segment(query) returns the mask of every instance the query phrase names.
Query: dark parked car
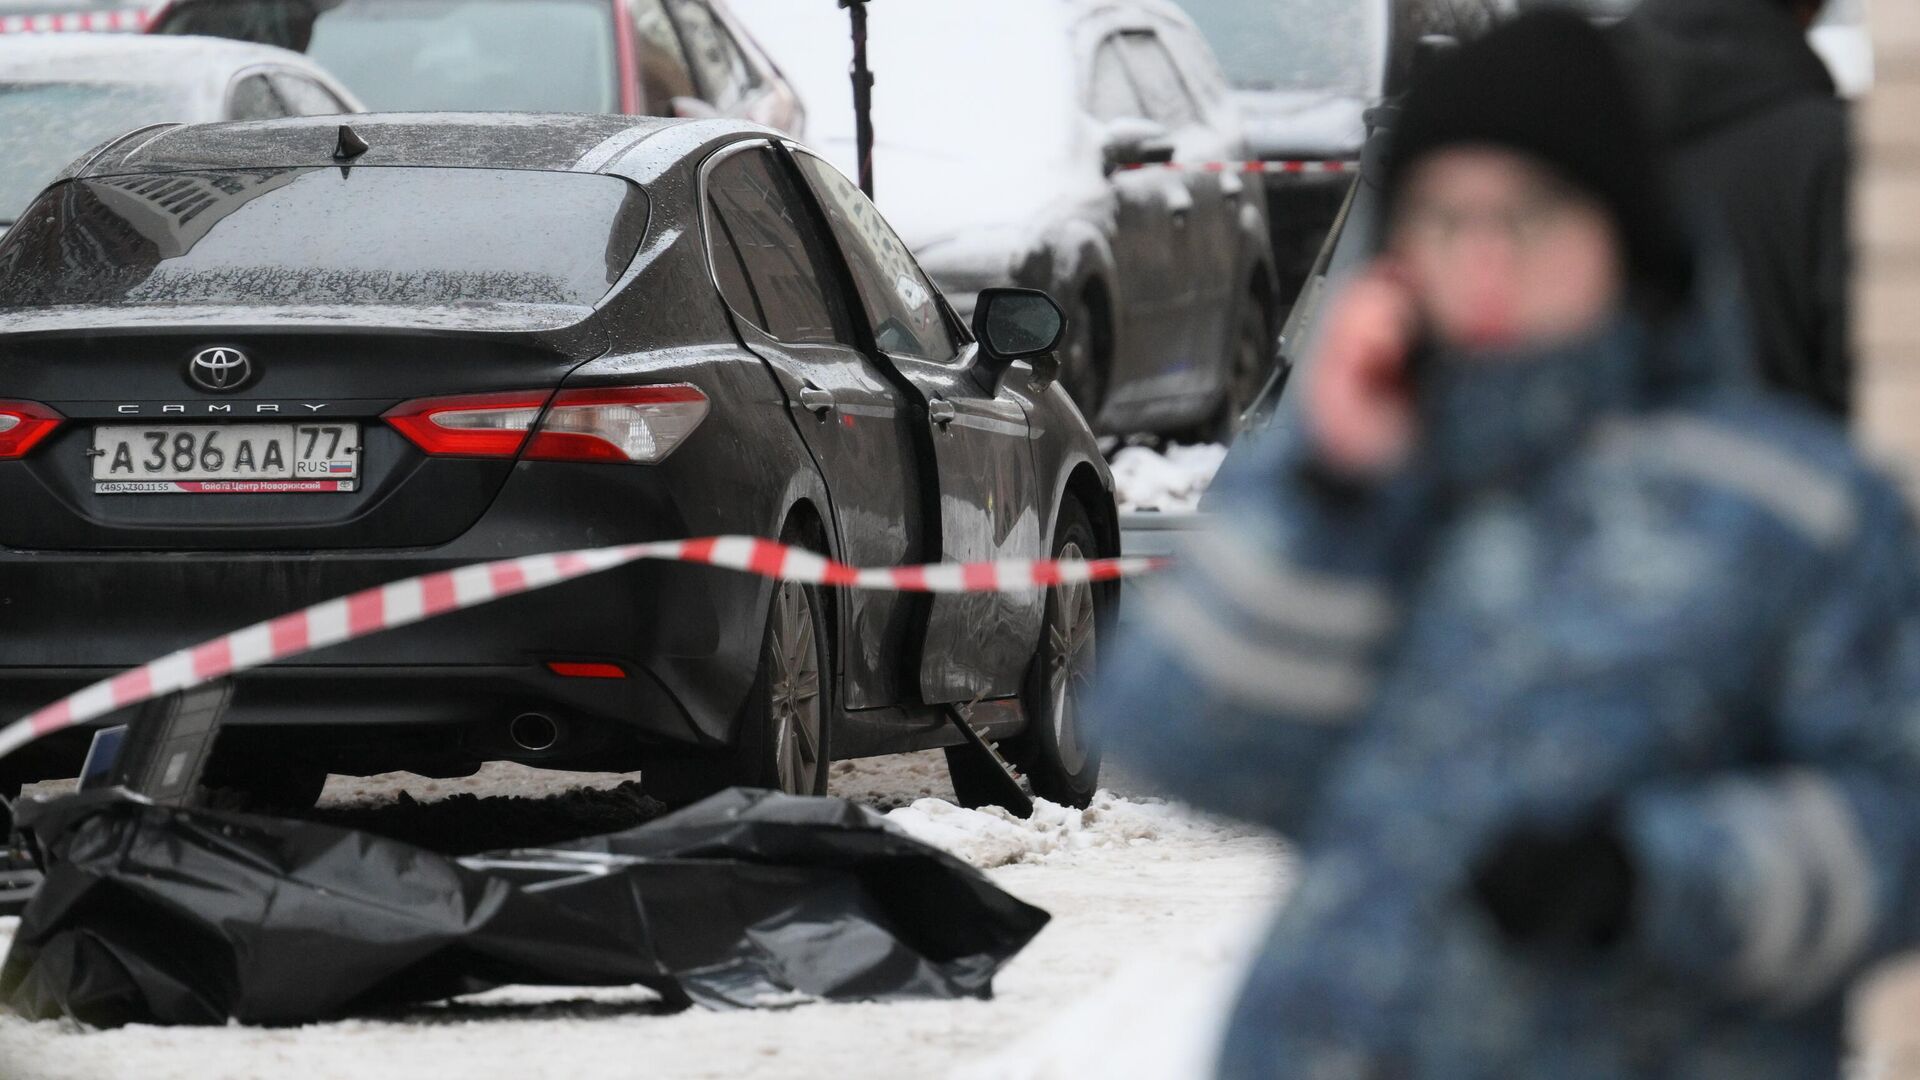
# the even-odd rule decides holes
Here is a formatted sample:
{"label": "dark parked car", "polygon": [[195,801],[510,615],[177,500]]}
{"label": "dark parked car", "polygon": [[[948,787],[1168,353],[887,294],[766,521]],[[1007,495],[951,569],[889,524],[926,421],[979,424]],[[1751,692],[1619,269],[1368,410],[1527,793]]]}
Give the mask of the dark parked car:
{"label": "dark parked car", "polygon": [[208,35],[260,42],[306,53],[336,72],[375,110],[473,110],[590,112],[689,117],[729,116],[749,120],[801,136],[806,115],[797,96],[773,63],[732,18],[721,0],[173,0],[152,19],[152,33]]}
{"label": "dark parked car", "polygon": [[[1223,436],[1270,371],[1279,310],[1259,180],[1220,166],[1247,157],[1240,117],[1206,42],[1179,9],[1161,0],[912,0],[891,16],[876,4],[870,23],[877,199],[930,272],[964,313],[983,287],[1018,285],[1050,291],[1071,314],[1064,380],[1095,427],[1118,434],[1152,431]],[[846,23],[826,0],[740,0],[736,8],[789,69],[810,103],[810,138],[852,171],[853,130],[846,71],[850,52]]]}
{"label": "dark parked car", "polygon": [[335,78],[305,57],[267,46],[208,39],[163,39],[121,34],[37,34],[0,38],[0,231],[78,155],[133,128],[163,123],[194,123],[359,112],[359,102]]}
{"label": "dark parked car", "polygon": [[[1513,9],[1515,0],[1177,0],[1205,33],[1233,85],[1255,156],[1264,161],[1349,163],[1356,158],[1366,136],[1363,112],[1405,88],[1422,39],[1468,40],[1486,32]],[[1282,294],[1292,300],[1306,283],[1312,263],[1348,189],[1350,172],[1311,167],[1266,173],[1269,214]]]}
{"label": "dark parked car", "polygon": [[[1339,207],[1281,335],[1279,364],[1271,379],[1243,418],[1244,429],[1221,467],[1228,468],[1253,451],[1254,445],[1299,422],[1299,395],[1287,393],[1309,365],[1323,322],[1321,317],[1334,284],[1359,272],[1378,254],[1382,185],[1394,107],[1385,105],[1367,113],[1368,130],[1358,173],[1349,179]],[[1132,511],[1122,514],[1123,546],[1128,555],[1177,556],[1187,535],[1207,527],[1206,503],[1203,498],[1199,512]]]}
{"label": "dark parked car", "polygon": [[[302,120],[150,130],[104,148],[43,194],[0,246],[0,717],[17,715],[100,677],[239,626],[374,584],[506,555],[669,538],[741,533],[783,538],[863,566],[1118,553],[1111,477],[1032,330],[1060,318],[1045,296],[1015,291],[982,296],[977,343],[864,195],[818,156],[750,124],[576,116],[372,114],[351,126]],[[946,709],[971,705],[975,725],[1011,748],[1046,796],[1085,802],[1098,774],[1075,705],[1116,594],[1109,586],[942,598],[792,587],[707,568],[651,563],[345,645],[242,676],[215,772],[232,783],[310,799],[323,772],[464,775],[488,759],[592,770],[646,769],[646,783],[678,795],[736,780],[820,792],[831,760],[953,744]],[[40,772],[72,769],[79,746],[55,743]],[[993,347],[1008,322],[1023,331],[1018,355]]]}

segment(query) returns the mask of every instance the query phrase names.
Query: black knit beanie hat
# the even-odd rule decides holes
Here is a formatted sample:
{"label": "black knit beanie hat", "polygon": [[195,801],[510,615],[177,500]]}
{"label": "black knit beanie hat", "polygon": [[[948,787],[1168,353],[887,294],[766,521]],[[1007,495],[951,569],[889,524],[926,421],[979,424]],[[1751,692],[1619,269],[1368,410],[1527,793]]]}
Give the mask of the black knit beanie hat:
{"label": "black knit beanie hat", "polygon": [[1394,124],[1384,183],[1385,219],[1390,221],[1415,165],[1435,151],[1468,143],[1513,150],[1542,163],[1610,210],[1626,248],[1630,281],[1635,290],[1666,305],[1678,302],[1690,284],[1691,260],[1669,203],[1664,175],[1618,55],[1601,31],[1570,13],[1551,11],[1524,15],[1439,59],[1416,79]]}

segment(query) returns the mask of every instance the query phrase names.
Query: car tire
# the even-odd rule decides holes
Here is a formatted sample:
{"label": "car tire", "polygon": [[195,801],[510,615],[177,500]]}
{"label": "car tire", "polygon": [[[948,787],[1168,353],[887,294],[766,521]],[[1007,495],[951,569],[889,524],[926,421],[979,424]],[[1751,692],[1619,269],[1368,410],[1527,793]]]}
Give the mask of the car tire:
{"label": "car tire", "polygon": [[1229,445],[1237,435],[1240,418],[1253,403],[1271,375],[1275,363],[1276,342],[1264,302],[1257,290],[1245,297],[1225,361],[1226,384],[1220,409],[1207,435],[1211,441]]}
{"label": "car tire", "polygon": [[[759,670],[742,719],[735,748],[737,783],[800,795],[826,795],[831,761],[832,720],[836,710],[827,596],[819,586],[778,582],[770,608]],[[818,529],[789,528],[783,538],[784,543],[821,552],[828,550]]]}
{"label": "car tire", "polygon": [[[658,756],[643,765],[642,791],[672,807],[686,806],[733,786],[775,789],[789,794],[826,795],[831,758],[832,722],[839,706],[834,691],[828,596],[819,587],[776,583],[755,678],[738,718],[734,745],[724,754]],[[790,674],[795,667],[812,670],[818,724],[805,729],[816,737],[807,739],[792,727],[792,703],[797,691],[804,697],[806,679],[797,687]],[[783,532],[782,542],[822,553],[829,549],[819,528],[791,526]],[[791,635],[802,626],[811,626],[812,664],[797,664],[782,646],[793,646]],[[795,753],[808,743],[812,753],[799,755],[805,762],[796,767]]]}
{"label": "car tire", "polygon": [[[1099,641],[1111,632],[1116,592],[1112,583],[1084,583],[1048,589],[1041,641],[1023,682],[1022,701],[1029,722],[1024,733],[1004,743],[1003,750],[1030,780],[1034,795],[1065,806],[1086,807],[1097,790],[1101,761],[1099,746],[1083,706],[1097,669]],[[1089,513],[1070,495],[1062,506],[1052,555],[1058,559],[1096,558],[1103,554]]]}
{"label": "car tire", "polygon": [[1061,384],[1075,403],[1090,426],[1097,425],[1104,402],[1111,365],[1110,351],[1106,343],[1112,339],[1103,308],[1094,289],[1086,288],[1074,299],[1067,313],[1067,327],[1059,348]]}

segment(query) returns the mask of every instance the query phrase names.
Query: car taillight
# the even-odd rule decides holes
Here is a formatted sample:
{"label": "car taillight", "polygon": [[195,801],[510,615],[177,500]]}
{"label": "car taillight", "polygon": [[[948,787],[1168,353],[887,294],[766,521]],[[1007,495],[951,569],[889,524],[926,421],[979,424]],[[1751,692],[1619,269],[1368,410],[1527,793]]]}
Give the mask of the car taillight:
{"label": "car taillight", "polygon": [[538,416],[552,395],[548,390],[470,395],[409,401],[389,410],[384,419],[423,452],[435,456],[510,458],[519,455]]}
{"label": "car taillight", "polygon": [[428,455],[439,456],[494,457],[524,456],[527,460],[635,463],[656,463],[665,459],[705,419],[710,402],[700,390],[685,383],[653,386],[571,390],[550,396],[547,392],[500,393],[416,400],[396,407],[385,414],[386,421]]}
{"label": "car taillight", "polygon": [[23,457],[64,422],[64,417],[46,406],[30,402],[0,401],[0,460],[18,459]]}
{"label": "car taillight", "polygon": [[533,461],[597,461],[653,464],[664,460],[699,426],[709,411],[709,399],[698,389],[686,384],[562,391],[555,398],[524,456]]}

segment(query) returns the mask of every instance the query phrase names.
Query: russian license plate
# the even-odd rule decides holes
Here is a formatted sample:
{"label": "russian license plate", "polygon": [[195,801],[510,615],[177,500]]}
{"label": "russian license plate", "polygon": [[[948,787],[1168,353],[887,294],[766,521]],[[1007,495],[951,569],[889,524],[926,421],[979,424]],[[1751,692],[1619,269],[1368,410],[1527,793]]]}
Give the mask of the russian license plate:
{"label": "russian license plate", "polygon": [[303,424],[103,425],[95,427],[92,453],[94,489],[98,494],[252,494],[356,491],[359,477],[360,427],[351,423],[307,423]]}

